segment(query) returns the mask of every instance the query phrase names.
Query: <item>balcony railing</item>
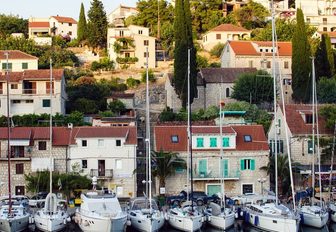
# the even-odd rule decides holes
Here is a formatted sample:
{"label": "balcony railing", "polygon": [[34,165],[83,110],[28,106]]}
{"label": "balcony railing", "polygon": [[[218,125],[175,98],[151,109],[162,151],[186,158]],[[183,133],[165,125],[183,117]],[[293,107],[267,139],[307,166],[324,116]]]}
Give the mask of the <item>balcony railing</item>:
{"label": "balcony railing", "polygon": [[193,175],[194,180],[218,180],[222,179],[227,180],[239,180],[241,175],[240,170],[232,170],[229,172],[225,173],[225,175],[220,175],[218,172],[214,173],[212,172],[214,171],[209,171],[206,173],[197,173]]}
{"label": "balcony railing", "polygon": [[[28,152],[18,153],[12,152],[11,155],[11,160],[22,160],[20,161],[29,160],[31,159],[31,154]],[[7,160],[8,158],[7,151],[1,151],[0,156],[0,160]]]}
{"label": "balcony railing", "polygon": [[22,92],[22,94],[36,94],[37,93],[37,89],[23,89]]}
{"label": "balcony railing", "polygon": [[91,169],[90,172],[90,177],[93,177],[94,176],[98,178],[112,178],[113,176],[113,169],[105,169],[101,170],[95,169]]}
{"label": "balcony railing", "polygon": [[[48,88],[46,89],[22,89],[22,94],[26,94],[30,95],[37,94],[42,95],[46,94],[50,94],[50,89]],[[54,89],[53,89],[52,90],[53,95],[55,91]]]}

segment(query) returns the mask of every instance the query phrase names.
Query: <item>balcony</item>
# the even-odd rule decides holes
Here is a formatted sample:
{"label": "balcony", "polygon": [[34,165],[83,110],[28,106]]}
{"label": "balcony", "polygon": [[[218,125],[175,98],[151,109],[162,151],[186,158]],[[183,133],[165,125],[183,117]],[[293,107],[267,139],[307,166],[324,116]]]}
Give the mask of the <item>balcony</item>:
{"label": "balcony", "polygon": [[35,94],[37,93],[37,89],[23,89],[22,92],[22,94],[26,94],[30,95]]}
{"label": "balcony", "polygon": [[[11,157],[11,161],[30,161],[31,159],[31,155],[28,151],[28,153],[24,152],[21,152],[17,153],[13,151],[12,150]],[[8,159],[7,151],[1,151],[0,156],[0,161],[7,161]]]}
{"label": "balcony", "polygon": [[212,170],[205,174],[206,173],[200,173],[194,174],[193,179],[195,181],[212,180],[218,180],[222,179],[227,180],[239,180],[241,175],[240,170],[236,169],[238,170],[232,170],[224,175],[221,175],[217,172],[215,173],[214,174]]}
{"label": "balcony", "polygon": [[91,169],[90,172],[90,177],[93,177],[94,176],[101,179],[108,178],[112,178],[113,176],[113,169],[104,169],[100,170],[96,169]]}

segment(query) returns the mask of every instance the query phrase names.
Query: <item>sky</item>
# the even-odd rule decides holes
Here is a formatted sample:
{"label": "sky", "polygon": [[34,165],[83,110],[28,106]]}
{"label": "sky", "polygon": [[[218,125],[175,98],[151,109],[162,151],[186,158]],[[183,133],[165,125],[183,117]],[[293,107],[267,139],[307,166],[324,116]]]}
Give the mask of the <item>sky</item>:
{"label": "sky", "polygon": [[[79,16],[80,6],[83,1],[84,7],[86,12],[88,11],[91,5],[91,0],[0,0],[1,5],[0,10],[0,14],[9,14],[18,15],[26,19],[33,17],[46,18],[53,15],[57,15],[71,17],[78,20]],[[135,6],[137,1],[138,0],[100,0],[103,2],[105,11],[106,11],[107,15],[114,9],[121,4],[128,6]],[[7,4],[1,4],[5,2]]]}

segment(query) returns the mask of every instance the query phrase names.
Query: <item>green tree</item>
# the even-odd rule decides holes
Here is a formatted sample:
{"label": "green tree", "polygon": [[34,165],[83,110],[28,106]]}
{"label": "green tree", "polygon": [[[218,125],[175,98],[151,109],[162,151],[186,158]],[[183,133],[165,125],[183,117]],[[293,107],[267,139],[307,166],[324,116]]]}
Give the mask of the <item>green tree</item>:
{"label": "green tree", "polygon": [[152,174],[153,176],[158,178],[159,180],[159,185],[160,187],[164,187],[166,178],[172,175],[174,175],[176,170],[179,169],[186,169],[186,162],[183,158],[179,158],[177,153],[167,152],[162,151],[158,151],[160,152],[154,151],[152,153]]}
{"label": "green tree", "polygon": [[221,55],[225,45],[223,43],[219,43],[213,47],[210,51],[210,54],[213,56],[215,56],[219,58]]}
{"label": "green tree", "polygon": [[183,108],[186,108],[188,96],[187,95],[187,81],[188,77],[187,73],[188,67],[188,49],[190,49],[190,98],[192,103],[195,95],[196,89],[196,77],[197,73],[196,68],[196,51],[194,47],[192,35],[191,20],[191,16],[190,9],[189,0],[177,0],[175,7],[174,36],[175,40],[174,61],[174,76],[173,80],[175,88],[175,91],[181,100]]}
{"label": "green tree", "polygon": [[311,94],[311,80],[310,76],[311,72],[311,49],[307,37],[307,33],[304,21],[304,17],[303,13],[301,9],[297,9],[297,22],[292,41],[292,87],[293,91],[292,98],[297,102],[309,102]]}
{"label": "green tree", "polygon": [[140,80],[132,78],[133,77],[129,77],[128,79],[127,77],[126,83],[129,88],[135,88],[140,84]]}
{"label": "green tree", "polygon": [[26,37],[28,33],[28,20],[26,19],[21,18],[18,16],[10,15],[0,14],[0,38],[5,38],[9,36],[13,33],[23,33]]}
{"label": "green tree", "polygon": [[318,113],[326,120],[326,127],[330,129],[334,129],[334,127],[336,120],[336,105],[334,104],[326,104],[328,105],[323,105],[320,109]]}
{"label": "green tree", "polygon": [[[276,19],[276,24],[277,40],[280,41],[291,41],[293,36],[294,31],[296,26],[296,22],[294,20],[284,19]],[[254,29],[251,33],[251,39],[257,41],[271,41],[272,39],[272,23],[268,22],[266,26],[263,28],[258,28]]]}
{"label": "green tree", "polygon": [[273,79],[267,72],[259,71],[255,73],[245,73],[240,76],[235,82],[233,88],[233,92],[231,97],[239,101],[244,101],[249,102],[253,104],[257,104],[265,102],[273,102]]}
{"label": "green tree", "polygon": [[[153,83],[154,82],[156,81],[156,78],[152,69],[149,69],[148,72],[148,77],[149,81]],[[147,74],[146,71],[143,71],[141,75],[141,82],[146,83],[146,78]]]}
{"label": "green tree", "polygon": [[196,58],[197,68],[197,69],[204,68],[208,67],[209,65],[208,60],[207,58],[197,54]]}
{"label": "green tree", "polygon": [[336,77],[330,78],[322,77],[319,81],[317,85],[317,91],[318,101],[321,103],[336,103]]}
{"label": "green tree", "polygon": [[81,4],[80,13],[79,18],[77,30],[77,38],[79,42],[81,42],[87,39],[87,25],[85,13],[84,6],[82,2]]}
{"label": "green tree", "polygon": [[93,49],[106,47],[107,35],[107,18],[106,13],[104,9],[103,3],[99,0],[93,0],[91,3],[91,7],[88,12],[88,23],[87,28],[88,36],[87,34],[89,44]]}
{"label": "green tree", "polygon": [[109,107],[110,111],[118,115],[126,109],[125,104],[121,101],[117,99],[113,101],[108,104],[108,109]]}
{"label": "green tree", "polygon": [[329,78],[334,75],[335,71],[334,65],[334,61],[333,52],[331,48],[331,44],[330,37],[326,34],[322,34],[322,38],[317,49],[316,54],[315,66],[316,68],[316,76],[318,79],[322,77],[327,77]]}

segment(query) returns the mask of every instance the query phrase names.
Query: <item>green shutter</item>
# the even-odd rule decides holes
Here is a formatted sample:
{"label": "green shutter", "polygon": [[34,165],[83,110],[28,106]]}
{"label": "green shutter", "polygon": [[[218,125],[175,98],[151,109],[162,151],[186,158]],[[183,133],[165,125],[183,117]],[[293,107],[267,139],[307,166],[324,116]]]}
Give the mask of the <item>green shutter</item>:
{"label": "green shutter", "polygon": [[176,167],[175,169],[175,173],[180,174],[184,172],[184,169],[181,167]]}
{"label": "green shutter", "polygon": [[229,172],[227,171],[229,171],[228,168],[228,160],[227,159],[223,159],[221,165],[222,165],[223,177],[228,177]]}
{"label": "green shutter", "polygon": [[244,159],[241,159],[240,162],[240,168],[241,170],[245,170]]}
{"label": "green shutter", "polygon": [[312,154],[313,152],[313,144],[312,140],[308,140],[308,154]]}
{"label": "green shutter", "polygon": [[50,107],[50,99],[43,99],[42,102],[42,106],[45,107]]}
{"label": "green shutter", "polygon": [[255,161],[256,160],[252,159],[250,161],[250,168],[251,170],[255,170]]}
{"label": "green shutter", "polygon": [[219,185],[208,185],[207,188],[207,195],[212,196],[213,194],[217,194],[221,192],[221,186]]}
{"label": "green shutter", "polygon": [[281,125],[281,119],[278,119],[278,127],[282,126]]}
{"label": "green shutter", "polygon": [[222,143],[223,143],[222,146],[225,147],[229,147],[230,146],[229,143],[229,137],[224,137]]}
{"label": "green shutter", "polygon": [[22,69],[28,69],[28,63],[22,63]]}
{"label": "green shutter", "polygon": [[[7,63],[2,63],[2,69],[5,70],[7,69]],[[11,70],[12,70],[12,63],[8,63],[8,69]]]}
{"label": "green shutter", "polygon": [[197,147],[204,147],[204,139],[202,138],[197,138]]}
{"label": "green shutter", "polygon": [[207,160],[205,159],[200,159],[198,163],[199,164],[198,167],[198,171],[199,175],[201,175],[205,177],[207,173]]}
{"label": "green shutter", "polygon": [[217,138],[210,138],[210,147],[217,147]]}

